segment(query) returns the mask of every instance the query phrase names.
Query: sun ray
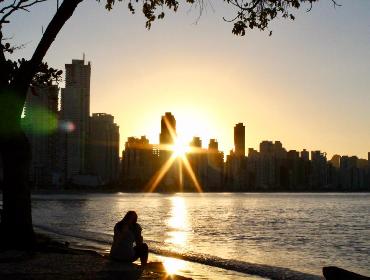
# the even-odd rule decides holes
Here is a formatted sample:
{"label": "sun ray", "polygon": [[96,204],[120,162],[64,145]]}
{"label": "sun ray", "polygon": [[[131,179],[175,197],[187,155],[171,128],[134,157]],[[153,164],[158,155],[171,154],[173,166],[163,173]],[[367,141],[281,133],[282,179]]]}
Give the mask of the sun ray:
{"label": "sun ray", "polygon": [[170,169],[174,163],[177,158],[178,162],[178,168],[179,172],[178,176],[179,190],[181,193],[183,190],[183,167],[184,167],[196,189],[199,192],[203,192],[202,188],[187,158],[187,154],[203,154],[208,152],[206,150],[199,147],[191,147],[183,141],[177,137],[176,133],[170,122],[165,117],[164,119],[165,123],[171,136],[173,143],[171,144],[161,144],[157,146],[160,151],[172,151],[172,154],[150,180],[144,189],[149,192],[153,192],[158,186],[161,181]]}
{"label": "sun ray", "polygon": [[182,164],[182,160],[181,158],[178,162],[179,168],[179,184],[180,190],[178,191],[183,192],[183,179]]}
{"label": "sun ray", "polygon": [[206,149],[204,149],[200,147],[189,146],[187,152],[185,153],[190,154],[209,154],[213,153],[213,152]]}
{"label": "sun ray", "polygon": [[186,156],[182,157],[182,158],[185,168],[193,182],[195,186],[197,191],[199,192],[203,192],[203,191],[200,185],[192,168]]}
{"label": "sun ray", "polygon": [[173,145],[167,144],[160,144],[156,146],[159,148],[157,149],[164,151],[173,151]]}
{"label": "sun ray", "polygon": [[173,141],[175,141],[175,140],[177,137],[176,133],[170,122],[168,120],[166,116],[164,117],[164,121],[168,129],[170,134]]}
{"label": "sun ray", "polygon": [[171,167],[176,158],[175,156],[171,156],[162,166],[156,173],[149,182],[145,188],[148,192],[152,192],[156,189],[158,185]]}

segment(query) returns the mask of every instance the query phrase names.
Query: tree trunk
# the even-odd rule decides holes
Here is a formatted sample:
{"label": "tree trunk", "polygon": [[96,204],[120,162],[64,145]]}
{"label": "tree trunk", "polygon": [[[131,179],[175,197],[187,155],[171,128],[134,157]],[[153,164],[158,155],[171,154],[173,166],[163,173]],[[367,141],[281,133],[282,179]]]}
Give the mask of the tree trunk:
{"label": "tree trunk", "polygon": [[22,96],[17,94],[9,95],[10,91],[0,90],[0,153],[2,158],[3,168],[3,208],[1,220],[0,235],[0,247],[3,249],[10,248],[29,249],[33,246],[34,240],[34,234],[32,224],[31,208],[30,191],[28,185],[28,177],[31,155],[29,142],[21,128],[21,114],[24,102],[22,99],[12,98],[15,96]]}
{"label": "tree trunk", "polygon": [[[25,248],[33,246],[34,236],[32,224],[30,192],[28,185],[28,174],[30,162],[30,145],[26,137],[21,128],[20,124],[22,111],[26,97],[28,88],[44,57],[59,32],[66,22],[73,14],[76,8],[83,0],[64,0],[46,29],[30,61],[23,64],[17,72],[12,75],[6,75],[5,61],[4,50],[1,50],[0,59],[0,102],[0,156],[2,157],[4,181],[3,184],[3,210],[0,229],[0,247],[15,248]],[[12,76],[15,78],[8,84],[8,77]],[[2,36],[0,24],[0,41]]]}

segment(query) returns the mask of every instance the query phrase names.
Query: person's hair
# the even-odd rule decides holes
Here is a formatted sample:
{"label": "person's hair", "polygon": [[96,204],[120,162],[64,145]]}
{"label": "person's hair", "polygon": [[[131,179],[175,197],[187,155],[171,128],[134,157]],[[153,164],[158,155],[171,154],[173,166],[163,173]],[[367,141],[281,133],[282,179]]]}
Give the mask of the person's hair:
{"label": "person's hair", "polygon": [[134,211],[128,211],[125,215],[122,220],[122,222],[126,224],[130,218],[133,218],[134,223],[138,222],[137,221],[137,213]]}
{"label": "person's hair", "polygon": [[121,229],[123,225],[127,224],[130,218],[132,218],[134,224],[138,223],[137,222],[137,213],[134,211],[128,211],[125,215],[122,220],[117,223],[115,227],[115,231],[116,229],[120,230]]}

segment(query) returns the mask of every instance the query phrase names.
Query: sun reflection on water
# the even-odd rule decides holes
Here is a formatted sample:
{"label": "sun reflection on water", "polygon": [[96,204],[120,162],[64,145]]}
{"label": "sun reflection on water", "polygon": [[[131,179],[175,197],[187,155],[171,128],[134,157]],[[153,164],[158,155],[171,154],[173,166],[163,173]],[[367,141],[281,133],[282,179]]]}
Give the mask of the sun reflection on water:
{"label": "sun reflection on water", "polygon": [[168,237],[167,242],[183,248],[186,246],[188,236],[189,225],[187,215],[187,209],[185,201],[182,197],[175,196],[170,198],[171,202],[171,208],[170,217],[167,222],[168,226],[172,230],[167,233]]}
{"label": "sun reflection on water", "polygon": [[184,198],[180,197],[170,197],[172,209],[171,207],[171,216],[169,220],[168,221],[168,225],[173,228],[176,229],[186,229],[188,228],[187,217],[187,211],[185,202]]}
{"label": "sun reflection on water", "polygon": [[176,231],[174,232],[169,232],[168,234],[169,238],[167,240],[168,243],[171,243],[176,245],[180,245],[180,246],[185,244],[187,239],[187,233],[185,232]]}
{"label": "sun reflection on water", "polygon": [[179,272],[184,270],[187,266],[186,262],[183,261],[178,259],[166,257],[161,257],[161,260],[166,271],[166,273],[170,275],[179,273]]}

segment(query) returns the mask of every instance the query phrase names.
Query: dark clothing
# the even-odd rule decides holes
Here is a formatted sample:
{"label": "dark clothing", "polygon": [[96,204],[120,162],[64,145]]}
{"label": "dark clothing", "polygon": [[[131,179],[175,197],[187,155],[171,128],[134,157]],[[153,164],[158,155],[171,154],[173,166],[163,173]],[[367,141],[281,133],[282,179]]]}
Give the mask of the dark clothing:
{"label": "dark clothing", "polygon": [[[116,260],[129,262],[133,262],[139,258],[146,263],[148,255],[148,247],[143,241],[141,234],[141,226],[137,223],[130,227],[119,221],[114,228],[114,235],[110,253],[110,257]],[[134,248],[134,242],[136,246]]]}
{"label": "dark clothing", "polygon": [[135,255],[135,259],[132,261],[135,261],[140,258],[140,259],[146,256],[147,259],[148,253],[148,247],[146,243],[143,243],[134,247]]}

